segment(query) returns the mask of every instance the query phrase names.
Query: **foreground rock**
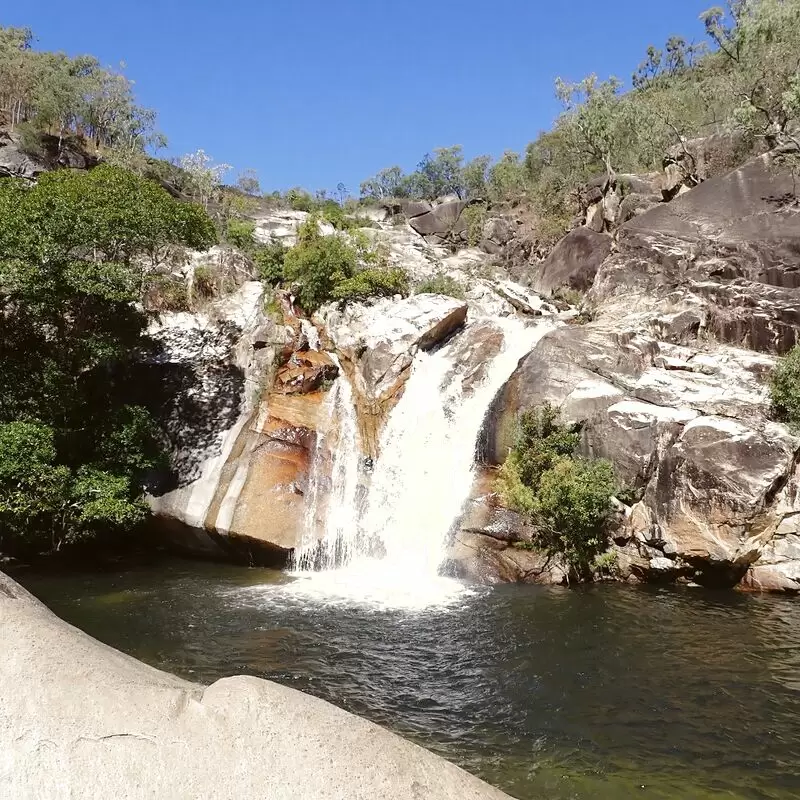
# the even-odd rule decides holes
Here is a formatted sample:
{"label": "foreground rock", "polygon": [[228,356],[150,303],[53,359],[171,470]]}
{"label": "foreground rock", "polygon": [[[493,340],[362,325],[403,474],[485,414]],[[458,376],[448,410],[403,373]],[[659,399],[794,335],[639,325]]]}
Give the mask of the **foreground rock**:
{"label": "foreground rock", "polygon": [[171,800],[271,798],[275,800],[368,800],[422,798],[429,800],[498,800],[508,796],[425,750],[325,702],[271,682],[244,676],[221,679],[209,687],[192,684],[154,669],[100,643],[62,621],[12,580],[0,573],[0,628],[4,632],[0,665],[0,796],[22,800],[66,800],[79,797],[85,800],[167,798]]}

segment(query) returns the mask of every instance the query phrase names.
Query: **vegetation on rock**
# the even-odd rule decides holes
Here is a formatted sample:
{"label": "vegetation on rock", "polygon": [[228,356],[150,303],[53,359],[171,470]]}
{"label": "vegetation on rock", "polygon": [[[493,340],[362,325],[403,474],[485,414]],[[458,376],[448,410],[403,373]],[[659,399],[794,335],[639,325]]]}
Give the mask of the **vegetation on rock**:
{"label": "vegetation on rock", "polygon": [[414,294],[424,294],[428,293],[448,296],[461,300],[465,299],[465,289],[458,281],[447,275],[437,275],[426,278],[415,285],[414,290]]}
{"label": "vegetation on rock", "polygon": [[589,460],[574,455],[580,438],[577,428],[560,424],[558,411],[549,405],[523,412],[520,419],[517,440],[501,470],[498,486],[505,503],[532,522],[536,530],[534,545],[549,553],[562,555],[580,575],[590,572],[597,556],[605,551],[607,543],[606,528],[612,508],[612,499],[618,487],[610,461]]}
{"label": "vegetation on rock", "polygon": [[87,173],[64,171],[43,175],[34,187],[13,179],[0,179],[0,536],[4,545],[21,544],[46,550],[99,534],[129,529],[143,518],[146,510],[140,500],[142,483],[148,472],[165,464],[156,427],[147,409],[126,403],[131,367],[145,346],[146,317],[139,304],[157,265],[172,244],[204,250],[216,241],[213,224],[201,208],[177,202],[156,184],[117,167],[101,166]]}
{"label": "vegetation on rock", "polygon": [[795,431],[800,430],[800,345],[793,348],[778,364],[771,378],[770,385],[770,395],[773,414],[777,420],[787,423]]}
{"label": "vegetation on rock", "polygon": [[800,0],[730,0],[727,10],[714,7],[701,16],[710,46],[690,44],[680,37],[671,37],[663,48],[651,46],[633,77],[630,91],[617,77],[602,80],[593,74],[576,83],[556,80],[556,94],[564,109],[553,126],[528,145],[523,156],[510,150],[497,161],[482,155],[465,164],[460,146],[439,149],[424,157],[416,171],[405,175],[399,166],[384,169],[361,185],[362,198],[383,200],[390,197],[432,200],[446,194],[486,200],[493,205],[525,206],[534,222],[538,239],[551,244],[569,228],[581,210],[580,188],[600,173],[645,173],[661,169],[667,153],[674,152],[687,184],[698,182],[697,161],[687,144],[693,138],[722,132],[740,140],[720,166],[731,170],[747,159],[758,141],[778,151],[778,162],[797,174],[800,166],[797,126],[800,121],[800,70],[796,58],[800,47]]}
{"label": "vegetation on rock", "polygon": [[332,300],[349,301],[375,296],[406,294],[408,290],[408,277],[402,269],[388,267],[381,252],[371,246],[365,235],[357,230],[348,234],[341,233],[325,236],[319,231],[319,218],[313,214],[298,230],[298,243],[285,253],[283,265],[283,277],[286,282],[295,285],[300,305],[308,312],[312,312],[323,304]]}

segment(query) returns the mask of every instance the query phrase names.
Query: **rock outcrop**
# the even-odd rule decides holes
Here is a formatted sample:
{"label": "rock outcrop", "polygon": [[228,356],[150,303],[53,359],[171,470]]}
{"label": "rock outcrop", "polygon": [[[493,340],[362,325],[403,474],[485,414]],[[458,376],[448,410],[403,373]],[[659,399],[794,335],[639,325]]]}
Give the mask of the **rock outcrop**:
{"label": "rock outcrop", "polygon": [[369,304],[354,304],[342,309],[336,306],[325,307],[319,315],[319,319],[333,348],[337,351],[351,379],[355,393],[363,450],[366,455],[376,458],[379,433],[387,415],[396,402],[407,377],[416,352],[429,350],[445,340],[465,324],[468,306],[465,302],[441,295],[421,294],[402,299],[385,299]]}
{"label": "rock outcrop", "polygon": [[[621,226],[613,249],[596,268],[593,252],[578,266],[595,275],[588,297],[592,322],[563,327],[547,335],[521,364],[493,404],[481,445],[488,464],[502,463],[512,442],[518,412],[546,402],[559,406],[566,420],[583,423],[581,449],[586,456],[610,458],[631,502],[622,528],[614,533],[621,576],[648,580],[683,579],[704,583],[797,591],[800,587],[797,466],[800,439],[769,419],[768,379],[777,358],[797,342],[800,256],[800,215],[789,201],[791,178],[774,170],[763,156],[729,173],[706,181],[668,203],[662,203]],[[544,263],[537,279],[546,282],[553,265]],[[559,246],[566,249],[575,231]]]}
{"label": "rock outcrop", "polygon": [[404,800],[415,797],[437,800],[498,800],[507,796],[437,756],[373,724],[318,699],[265,680],[242,676],[221,679],[208,687],[190,683],[147,666],[95,640],[62,621],[7,576],[0,574],[0,625],[4,641],[0,657],[0,796],[22,800],[66,800],[77,797],[87,800],[163,798],[178,800],[269,797],[278,800]]}
{"label": "rock outcrop", "polygon": [[26,148],[23,143],[21,133],[0,127],[0,177],[14,177],[32,181],[44,172],[60,168],[86,169],[98,164],[98,159],[88,153],[70,138],[60,140],[56,137],[44,134],[38,137],[34,147]]}

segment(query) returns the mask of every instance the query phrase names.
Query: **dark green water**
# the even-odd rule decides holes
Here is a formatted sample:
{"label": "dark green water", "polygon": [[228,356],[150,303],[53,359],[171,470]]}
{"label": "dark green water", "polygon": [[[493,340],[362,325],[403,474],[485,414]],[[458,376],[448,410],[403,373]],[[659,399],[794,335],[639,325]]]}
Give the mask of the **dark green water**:
{"label": "dark green water", "polygon": [[800,602],[778,598],[707,592],[601,586],[575,590],[509,587],[478,590],[446,608],[412,612],[297,596],[282,573],[188,562],[169,563],[119,572],[62,576],[22,573],[14,576],[64,618],[103,641],[164,669],[204,683],[231,674],[255,674],[307,691],[389,727],[430,748],[520,798],[797,798],[800,792]]}

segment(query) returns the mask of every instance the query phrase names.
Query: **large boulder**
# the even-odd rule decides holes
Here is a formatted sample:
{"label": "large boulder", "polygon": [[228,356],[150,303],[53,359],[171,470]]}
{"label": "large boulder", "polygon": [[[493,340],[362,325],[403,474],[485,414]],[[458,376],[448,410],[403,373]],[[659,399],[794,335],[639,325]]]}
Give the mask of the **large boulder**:
{"label": "large boulder", "polygon": [[[481,455],[490,463],[502,463],[513,443],[519,412],[548,402],[560,407],[563,420],[582,424],[581,454],[610,459],[622,484],[635,499],[641,498],[616,535],[623,547],[619,554],[624,574],[635,574],[642,579],[688,578],[709,583],[735,584],[766,549],[780,523],[795,511],[783,511],[785,486],[795,486],[794,464],[800,442],[779,425],[763,421],[770,408],[765,384],[775,358],[717,344],[676,345],[657,338],[653,329],[627,327],[638,320],[632,315],[622,319],[610,318],[582,326],[562,327],[546,335],[522,362],[493,403],[482,434]],[[751,577],[766,586],[765,570],[776,566],[766,561],[760,573],[751,570]],[[797,565],[783,560],[781,569],[794,575]],[[497,556],[487,551],[487,560],[495,565]]]}
{"label": "large boulder", "polygon": [[553,251],[539,267],[532,283],[534,290],[547,294],[552,294],[559,289],[565,288],[585,292],[591,287],[599,267],[610,253],[613,241],[610,236],[582,227],[570,232],[557,244]]}
{"label": "large boulder", "polygon": [[507,796],[437,756],[373,724],[318,699],[268,681],[246,676],[224,678],[207,687],[189,683],[143,664],[101,643],[57,618],[19,585],[0,573],[0,625],[4,641],[0,656],[0,796],[22,800],[64,800],[79,797],[85,800],[164,798],[179,800],[271,797],[277,800],[404,800],[415,797],[437,800],[500,800]]}
{"label": "large boulder", "polygon": [[679,292],[682,303],[691,298],[705,315],[707,331],[723,341],[767,352],[785,353],[797,342],[800,325],[800,228],[797,215],[785,204],[794,192],[791,176],[773,167],[764,155],[723,176],[713,178],[668,203],[662,204],[623,225],[618,234],[618,251],[605,261],[597,275],[589,299],[594,306],[614,304],[629,311],[632,295],[648,296],[651,304],[667,304]]}
{"label": "large boulder", "polygon": [[469,205],[468,201],[456,200],[451,200],[435,206],[428,212],[413,216],[409,219],[409,223],[416,232],[425,237],[434,237],[442,241],[452,237],[458,238],[461,233],[466,230],[466,222],[462,216],[463,210]]}

